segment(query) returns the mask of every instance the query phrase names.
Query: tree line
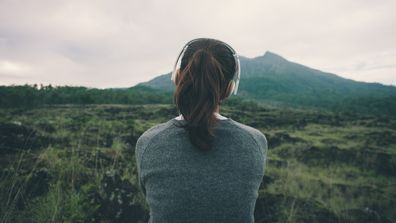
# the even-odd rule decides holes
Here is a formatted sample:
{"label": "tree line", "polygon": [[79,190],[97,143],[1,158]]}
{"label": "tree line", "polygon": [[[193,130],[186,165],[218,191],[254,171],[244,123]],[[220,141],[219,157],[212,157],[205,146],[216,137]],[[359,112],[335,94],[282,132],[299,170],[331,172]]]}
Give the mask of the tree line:
{"label": "tree line", "polygon": [[166,93],[155,90],[149,87],[139,86],[128,88],[116,88],[102,89],[82,87],[68,86],[63,86],[41,85],[34,84],[32,85],[27,84],[21,85],[0,86],[0,108],[21,107],[31,107],[43,105],[64,104],[145,104],[168,103],[172,103],[172,97],[171,93]]}

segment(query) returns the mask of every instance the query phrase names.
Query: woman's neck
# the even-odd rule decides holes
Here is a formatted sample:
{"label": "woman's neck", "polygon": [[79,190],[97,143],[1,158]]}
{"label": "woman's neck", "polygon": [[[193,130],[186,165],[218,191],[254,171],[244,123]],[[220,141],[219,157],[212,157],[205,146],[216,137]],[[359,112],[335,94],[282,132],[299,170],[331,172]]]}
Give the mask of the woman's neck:
{"label": "woman's neck", "polygon": [[[217,113],[216,116],[218,119],[227,119],[227,118],[219,114],[220,108],[220,106],[217,106],[214,112],[215,113]],[[178,114],[180,115],[174,119],[180,120],[184,119],[182,114]]]}

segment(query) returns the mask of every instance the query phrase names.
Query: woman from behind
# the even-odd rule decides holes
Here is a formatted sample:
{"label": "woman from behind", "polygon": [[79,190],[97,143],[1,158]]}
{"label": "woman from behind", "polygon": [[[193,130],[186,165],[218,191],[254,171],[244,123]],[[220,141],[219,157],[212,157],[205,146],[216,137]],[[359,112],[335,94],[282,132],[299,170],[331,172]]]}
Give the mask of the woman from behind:
{"label": "woman from behind", "polygon": [[219,40],[208,38],[199,38],[190,41],[185,45],[179,55],[172,73],[172,79],[176,86],[174,101],[179,112],[179,116],[154,126],[143,133],[137,141],[135,153],[137,163],[139,186],[147,201],[150,211],[150,223],[170,222],[174,223],[181,222],[228,222],[241,222],[245,223],[254,222],[254,210],[260,184],[264,175],[265,166],[268,147],[265,135],[256,129],[233,120],[220,114],[220,106],[223,101],[238,89],[240,74],[240,68],[238,55],[232,47]]}

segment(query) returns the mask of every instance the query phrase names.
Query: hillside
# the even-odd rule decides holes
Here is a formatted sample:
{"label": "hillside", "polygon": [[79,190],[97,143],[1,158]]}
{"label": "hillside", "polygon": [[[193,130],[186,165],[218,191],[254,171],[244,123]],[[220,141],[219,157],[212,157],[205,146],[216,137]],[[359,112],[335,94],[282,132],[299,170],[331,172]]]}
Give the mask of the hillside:
{"label": "hillside", "polygon": [[[244,98],[252,99],[260,103],[275,105],[320,109],[324,110],[356,112],[365,114],[388,115],[396,114],[396,87],[383,85],[378,83],[371,83],[361,82],[343,78],[337,75],[320,71],[297,63],[291,62],[282,57],[271,52],[267,52],[262,56],[253,58],[241,57],[241,79],[238,96]],[[170,72],[154,78],[150,81],[138,84],[137,86],[146,86],[170,92],[174,91],[174,86],[170,79]]]}

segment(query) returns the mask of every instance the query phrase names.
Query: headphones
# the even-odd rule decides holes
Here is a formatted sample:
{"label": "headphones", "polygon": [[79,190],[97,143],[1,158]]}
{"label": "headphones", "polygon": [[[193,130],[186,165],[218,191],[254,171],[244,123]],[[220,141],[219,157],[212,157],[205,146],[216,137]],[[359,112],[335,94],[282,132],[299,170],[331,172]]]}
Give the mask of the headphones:
{"label": "headphones", "polygon": [[[240,79],[240,62],[238,54],[236,52],[231,46],[224,42],[219,40],[213,39],[221,43],[227,47],[232,53],[235,61],[235,72],[232,80],[234,81],[234,89],[230,94],[230,96],[233,92],[235,96],[237,93],[238,88]],[[188,47],[194,42],[204,40],[208,40],[208,38],[195,38],[197,39],[190,40],[183,48],[179,54],[179,55],[174,66],[172,73],[171,79],[175,84],[177,70],[180,69],[181,64],[181,60]]]}

